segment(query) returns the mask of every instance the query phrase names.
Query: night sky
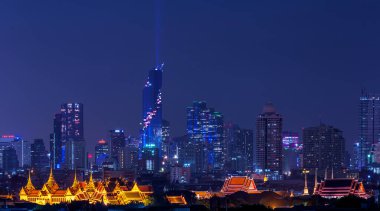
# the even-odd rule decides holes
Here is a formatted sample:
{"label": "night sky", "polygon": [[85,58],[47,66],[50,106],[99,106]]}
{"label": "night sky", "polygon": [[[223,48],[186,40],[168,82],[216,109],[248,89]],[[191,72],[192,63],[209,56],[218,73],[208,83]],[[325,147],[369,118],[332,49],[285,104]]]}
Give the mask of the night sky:
{"label": "night sky", "polygon": [[225,120],[237,123],[242,127],[255,129],[255,119],[266,102],[271,101],[284,118],[284,129],[300,132],[302,127],[313,126],[322,122],[333,125],[343,130],[349,147],[358,134],[358,100],[362,88],[375,92],[380,92],[380,1],[215,1],[208,0],[170,1],[0,1],[0,69],[1,85],[0,134],[18,134],[28,139],[41,138],[47,139],[52,130],[54,113],[59,112],[60,103],[74,101],[83,103],[85,112],[85,136],[92,152],[96,140],[109,137],[107,131],[114,128],[125,128],[128,134],[137,135],[141,118],[142,89],[149,70],[156,65],[156,60],[165,62],[163,89],[163,117],[171,122],[173,136],[185,134],[186,118],[185,108],[195,100],[206,100],[209,105],[225,115]]}

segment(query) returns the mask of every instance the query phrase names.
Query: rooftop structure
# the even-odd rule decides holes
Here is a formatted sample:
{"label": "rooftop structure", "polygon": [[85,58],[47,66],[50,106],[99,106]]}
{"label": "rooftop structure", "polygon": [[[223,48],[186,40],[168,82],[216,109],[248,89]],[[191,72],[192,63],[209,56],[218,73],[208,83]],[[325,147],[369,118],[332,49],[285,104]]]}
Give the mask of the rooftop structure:
{"label": "rooftop structure", "polygon": [[228,178],[227,177],[222,188],[220,192],[221,192],[227,195],[240,191],[242,191],[250,194],[253,193],[257,193],[258,191],[256,187],[255,183],[253,179],[247,176],[232,176]]}
{"label": "rooftop structure", "polygon": [[362,183],[355,179],[347,178],[339,178],[337,179],[327,179],[316,185],[316,189],[315,190],[314,195],[318,195],[324,198],[339,198],[350,195],[354,195],[366,199],[370,197],[366,192]]}

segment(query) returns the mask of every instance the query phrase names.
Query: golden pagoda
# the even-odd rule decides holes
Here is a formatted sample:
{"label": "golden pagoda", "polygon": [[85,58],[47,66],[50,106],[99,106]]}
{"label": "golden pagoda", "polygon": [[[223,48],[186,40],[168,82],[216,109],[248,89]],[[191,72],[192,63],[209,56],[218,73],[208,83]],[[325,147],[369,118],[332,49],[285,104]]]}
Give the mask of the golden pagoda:
{"label": "golden pagoda", "polygon": [[72,185],[65,189],[61,189],[54,178],[52,167],[48,179],[41,189],[36,189],[32,183],[31,177],[29,171],[28,180],[26,186],[22,187],[19,194],[21,200],[30,202],[42,205],[49,204],[69,203],[73,201],[87,201],[92,204],[97,203],[101,203],[113,205],[125,205],[134,202],[138,202],[146,204],[149,202],[148,198],[153,192],[151,186],[139,186],[134,181],[132,186],[128,185],[128,182],[125,180],[103,181],[94,182],[92,172],[90,172],[90,176],[88,182],[84,181],[78,181],[77,179],[76,170],[74,173],[74,177]]}

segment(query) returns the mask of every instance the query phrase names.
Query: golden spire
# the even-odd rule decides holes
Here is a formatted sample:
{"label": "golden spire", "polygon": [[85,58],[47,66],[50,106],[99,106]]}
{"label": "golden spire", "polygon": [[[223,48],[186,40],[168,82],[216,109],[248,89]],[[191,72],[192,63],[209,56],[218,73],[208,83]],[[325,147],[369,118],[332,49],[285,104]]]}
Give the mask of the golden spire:
{"label": "golden spire", "polygon": [[47,183],[48,183],[51,182],[49,183],[55,182],[55,180],[53,174],[53,169],[51,165],[50,166],[50,172],[49,177]]}
{"label": "golden spire", "polygon": [[78,184],[76,172],[76,168],[74,174],[74,180],[72,186],[73,187],[77,186]]}
{"label": "golden spire", "polygon": [[318,168],[315,168],[315,173],[314,184],[314,188],[313,193],[315,193],[317,188],[317,182],[318,184],[317,180]]}
{"label": "golden spire", "polygon": [[132,191],[136,191],[140,192],[140,189],[139,189],[136,181],[134,181],[134,184],[131,190]]}
{"label": "golden spire", "polygon": [[88,188],[95,188],[95,185],[93,181],[92,171],[90,171],[90,175],[88,184]]}
{"label": "golden spire", "polygon": [[32,183],[31,178],[30,170],[29,169],[28,177],[27,186],[26,184],[26,189],[35,189],[35,188]]}

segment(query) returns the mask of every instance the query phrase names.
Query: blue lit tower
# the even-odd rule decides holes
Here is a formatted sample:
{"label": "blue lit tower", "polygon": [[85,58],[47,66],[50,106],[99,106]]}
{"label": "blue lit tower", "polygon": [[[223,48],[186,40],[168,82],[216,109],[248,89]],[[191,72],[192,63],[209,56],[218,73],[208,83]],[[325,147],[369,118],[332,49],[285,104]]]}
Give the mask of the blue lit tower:
{"label": "blue lit tower", "polygon": [[143,92],[143,116],[141,134],[141,148],[142,168],[147,171],[154,172],[158,172],[160,169],[161,149],[162,133],[162,103],[161,99],[162,95],[161,88],[162,90],[162,80],[163,64],[149,71],[149,75],[144,87]]}
{"label": "blue lit tower", "polygon": [[355,169],[360,169],[367,166],[369,163],[370,165],[372,160],[371,155],[371,150],[375,144],[379,143],[380,139],[380,95],[367,93],[364,89],[360,98],[359,111],[359,141],[353,146],[357,148],[353,150],[358,152],[357,154],[355,163],[356,163]]}
{"label": "blue lit tower", "polygon": [[206,102],[198,101],[194,101],[192,106],[187,107],[187,134],[190,142],[193,147],[193,159],[189,162],[191,169],[194,173],[199,174],[222,171],[224,168],[224,159],[223,146],[224,132],[223,123],[224,125],[223,115],[212,108],[207,108]]}

